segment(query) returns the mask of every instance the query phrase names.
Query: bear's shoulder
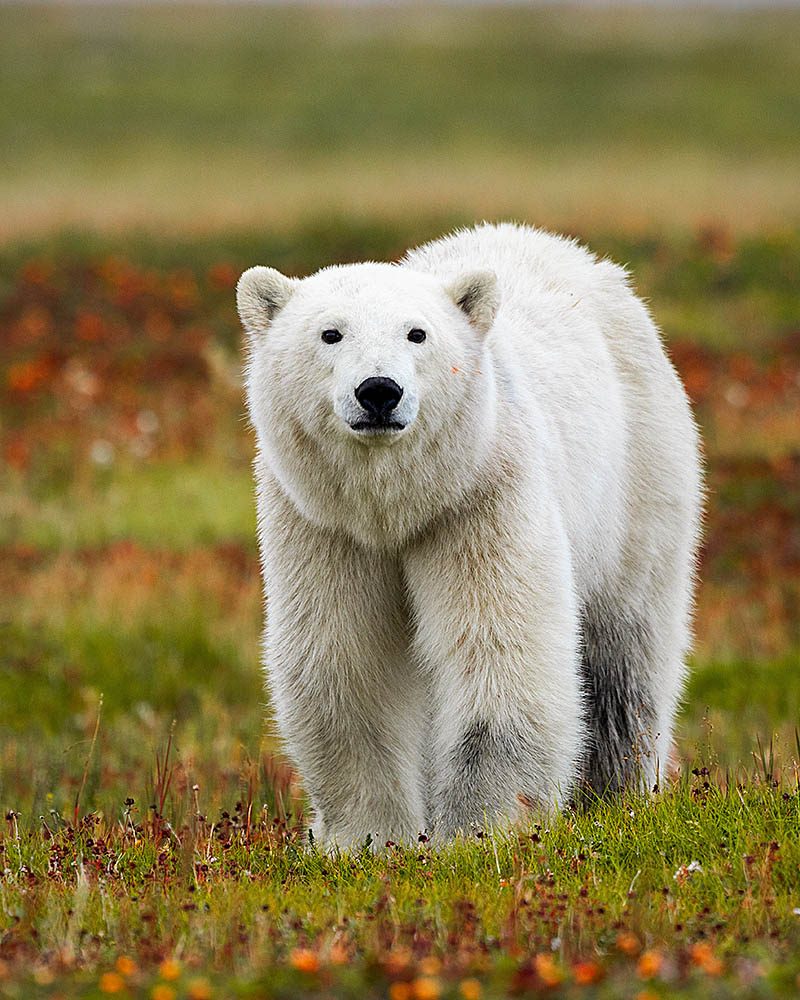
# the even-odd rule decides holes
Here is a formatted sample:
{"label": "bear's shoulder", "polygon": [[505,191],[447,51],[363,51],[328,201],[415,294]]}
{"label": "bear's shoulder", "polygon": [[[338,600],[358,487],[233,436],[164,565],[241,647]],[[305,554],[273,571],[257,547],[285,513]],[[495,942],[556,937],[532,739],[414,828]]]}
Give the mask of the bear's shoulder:
{"label": "bear's shoulder", "polygon": [[529,285],[533,282],[540,287],[583,288],[592,287],[598,290],[611,286],[629,285],[625,269],[605,259],[599,258],[575,239],[523,224],[506,222],[497,224],[487,223],[463,229],[408,251],[400,262],[403,266],[449,278],[470,269],[490,269],[496,272],[502,286]]}

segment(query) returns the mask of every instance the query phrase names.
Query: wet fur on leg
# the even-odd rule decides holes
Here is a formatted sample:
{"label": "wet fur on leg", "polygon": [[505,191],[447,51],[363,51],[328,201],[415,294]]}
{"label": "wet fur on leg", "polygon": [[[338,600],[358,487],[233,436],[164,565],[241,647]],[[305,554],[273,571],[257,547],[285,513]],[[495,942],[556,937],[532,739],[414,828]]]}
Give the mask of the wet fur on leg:
{"label": "wet fur on leg", "polygon": [[653,696],[649,684],[649,668],[653,653],[653,635],[643,619],[632,616],[627,618],[608,613],[601,603],[586,606],[582,615],[582,670],[589,740],[582,767],[581,796],[586,801],[611,794],[653,775],[653,744],[658,735],[654,730]]}

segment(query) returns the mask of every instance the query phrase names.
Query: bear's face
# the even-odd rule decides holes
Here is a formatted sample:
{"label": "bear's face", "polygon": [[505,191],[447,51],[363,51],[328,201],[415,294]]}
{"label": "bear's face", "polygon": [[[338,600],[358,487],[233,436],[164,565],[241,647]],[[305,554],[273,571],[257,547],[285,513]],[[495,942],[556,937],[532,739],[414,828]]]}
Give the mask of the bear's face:
{"label": "bear's face", "polygon": [[348,441],[371,448],[393,444],[417,433],[436,434],[460,405],[481,357],[483,336],[491,325],[497,305],[495,276],[488,273],[469,274],[446,285],[437,277],[388,264],[362,264],[328,268],[303,280],[289,279],[269,268],[252,268],[241,277],[237,295],[240,314],[250,337],[251,358],[248,375],[248,396],[254,424],[267,440],[291,430],[318,442]]}

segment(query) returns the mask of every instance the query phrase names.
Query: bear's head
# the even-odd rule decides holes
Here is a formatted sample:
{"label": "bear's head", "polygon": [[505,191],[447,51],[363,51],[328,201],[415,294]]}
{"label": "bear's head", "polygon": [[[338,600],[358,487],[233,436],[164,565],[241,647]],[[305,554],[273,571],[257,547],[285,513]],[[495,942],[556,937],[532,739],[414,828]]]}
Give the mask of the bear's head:
{"label": "bear's head", "polygon": [[416,459],[427,452],[426,479],[437,478],[436,466],[443,461],[470,462],[471,455],[460,453],[465,438],[477,433],[468,423],[487,419],[487,405],[475,409],[474,398],[489,391],[485,340],[498,308],[497,281],[491,272],[467,273],[448,280],[401,265],[365,263],[327,268],[303,279],[289,278],[269,267],[254,267],[243,273],[237,288],[237,305],[248,339],[247,396],[262,453],[287,490],[299,499],[320,495],[319,477],[331,478],[329,492],[342,489],[335,477],[364,476],[359,488],[389,465],[407,478],[421,471]]}
{"label": "bear's head", "polygon": [[[431,426],[447,418],[446,410],[458,407],[464,377],[475,374],[474,364],[482,354],[479,341],[491,326],[497,305],[496,279],[490,272],[470,273],[445,284],[432,276],[393,265],[363,264],[326,269],[306,279],[290,279],[270,267],[252,267],[241,276],[237,291],[238,310],[249,337],[254,369],[250,383],[256,423],[290,417],[313,438],[332,433],[369,444],[390,443],[410,432],[421,411]],[[262,372],[259,355],[267,362]]]}

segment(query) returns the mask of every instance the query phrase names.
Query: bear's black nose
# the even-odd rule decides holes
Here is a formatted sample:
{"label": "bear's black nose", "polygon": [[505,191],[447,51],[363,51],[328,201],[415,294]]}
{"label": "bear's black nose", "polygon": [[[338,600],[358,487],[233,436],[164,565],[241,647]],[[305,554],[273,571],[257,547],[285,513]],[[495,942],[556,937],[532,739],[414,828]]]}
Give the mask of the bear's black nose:
{"label": "bear's black nose", "polygon": [[379,418],[385,418],[398,404],[403,394],[403,389],[392,379],[380,376],[375,376],[365,379],[355,390],[355,396],[360,405],[370,414]]}

